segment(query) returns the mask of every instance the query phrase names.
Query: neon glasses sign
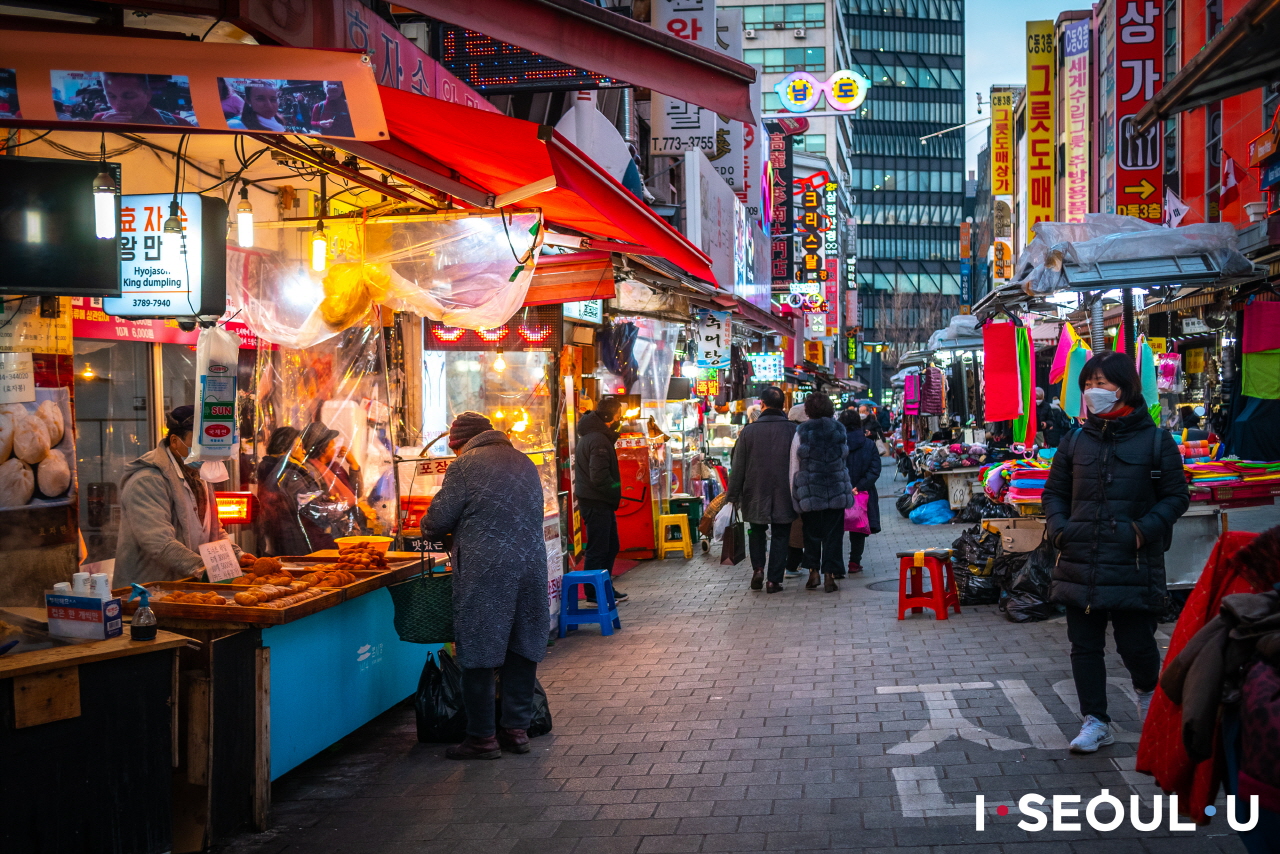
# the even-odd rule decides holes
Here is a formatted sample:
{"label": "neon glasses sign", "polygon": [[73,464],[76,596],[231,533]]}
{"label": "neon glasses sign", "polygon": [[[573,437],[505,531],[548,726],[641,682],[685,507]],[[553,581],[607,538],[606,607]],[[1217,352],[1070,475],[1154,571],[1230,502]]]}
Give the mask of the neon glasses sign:
{"label": "neon glasses sign", "polygon": [[838,70],[825,82],[821,82],[810,73],[802,71],[793,72],[773,87],[783,105],[789,112],[802,113],[811,111],[817,104],[820,96],[825,93],[828,106],[834,110],[845,112],[853,110],[863,103],[871,82],[859,73],[847,70]]}

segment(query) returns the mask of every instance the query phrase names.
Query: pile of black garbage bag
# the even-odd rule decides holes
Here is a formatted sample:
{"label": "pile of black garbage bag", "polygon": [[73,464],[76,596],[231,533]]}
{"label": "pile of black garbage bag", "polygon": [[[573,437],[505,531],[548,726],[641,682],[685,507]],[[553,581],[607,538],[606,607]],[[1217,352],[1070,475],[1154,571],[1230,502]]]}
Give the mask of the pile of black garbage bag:
{"label": "pile of black garbage bag", "polygon": [[910,516],[911,511],[923,505],[948,498],[946,487],[941,478],[926,477],[920,480],[909,483],[904,494],[897,499],[895,506],[902,517],[906,518]]}
{"label": "pile of black garbage bag", "polygon": [[1046,539],[1031,553],[1004,552],[999,535],[986,531],[979,524],[965,530],[953,544],[953,568],[961,605],[997,604],[1008,620],[1019,623],[1045,620],[1058,613],[1058,607],[1048,603],[1052,569],[1057,559],[1057,550]]}

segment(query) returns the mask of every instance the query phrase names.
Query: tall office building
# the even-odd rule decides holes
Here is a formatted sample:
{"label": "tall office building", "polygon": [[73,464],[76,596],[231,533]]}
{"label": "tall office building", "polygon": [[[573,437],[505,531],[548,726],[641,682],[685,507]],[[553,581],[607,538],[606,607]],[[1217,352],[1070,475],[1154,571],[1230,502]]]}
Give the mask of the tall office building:
{"label": "tall office building", "polygon": [[[964,0],[844,0],[846,56],[841,64],[866,76],[873,84],[855,118],[837,123],[837,160],[848,164],[857,230],[856,280],[861,308],[861,341],[888,344],[885,366],[896,364],[895,355],[920,347],[959,310],[961,285],[958,225],[963,221],[965,130],[956,130],[921,142],[922,137],[964,122]],[[864,346],[859,354],[864,373],[876,389],[878,363]]]}

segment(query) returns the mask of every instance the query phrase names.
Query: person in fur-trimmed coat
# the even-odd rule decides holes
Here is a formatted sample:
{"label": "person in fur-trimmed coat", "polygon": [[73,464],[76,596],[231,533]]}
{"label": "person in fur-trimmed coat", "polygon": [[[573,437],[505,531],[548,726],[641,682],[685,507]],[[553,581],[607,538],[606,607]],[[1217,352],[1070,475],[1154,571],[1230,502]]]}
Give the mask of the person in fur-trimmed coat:
{"label": "person in fur-trimmed coat", "polygon": [[852,506],[854,498],[846,458],[848,446],[847,430],[834,419],[834,407],[828,396],[814,391],[804,402],[807,419],[797,430],[792,445],[790,471],[794,504],[803,521],[805,552],[802,565],[811,571],[805,589],[816,589],[820,582],[819,572],[825,577],[823,583],[826,593],[838,590],[836,579],[844,570],[843,559],[844,510]]}

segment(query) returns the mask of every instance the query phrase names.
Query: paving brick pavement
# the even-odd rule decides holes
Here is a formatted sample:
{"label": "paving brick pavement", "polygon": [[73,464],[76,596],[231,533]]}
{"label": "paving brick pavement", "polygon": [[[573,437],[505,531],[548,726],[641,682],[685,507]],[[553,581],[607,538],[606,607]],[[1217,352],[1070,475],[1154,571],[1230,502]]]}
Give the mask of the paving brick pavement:
{"label": "paving brick pavement", "polygon": [[[555,644],[539,671],[554,713],[555,732],[534,741],[531,755],[460,764],[443,758],[443,746],[416,743],[412,709],[399,706],[276,782],[269,831],[234,839],[223,854],[318,852],[460,854],[677,854],[681,852],[819,851],[976,852],[1173,852],[1242,852],[1244,848],[1221,819],[1193,832],[1136,832],[1126,823],[1114,832],[1025,832],[993,810],[1029,792],[1093,797],[1104,787],[1124,801],[1140,793],[1146,817],[1155,788],[1133,768],[1136,711],[1118,660],[1110,655],[1113,716],[1124,730],[1117,743],[1092,756],[1072,756],[1064,746],[1077,730],[1063,621],[1011,625],[992,607],[970,607],[943,623],[924,615],[896,621],[896,594],[866,586],[896,576],[894,551],[949,544],[961,527],[914,527],[892,509],[893,480],[887,471],[881,482],[885,531],[868,542],[865,577],[844,583],[837,594],[805,590],[797,579],[775,596],[747,590],[749,569],[721,567],[711,556],[646,562],[620,579],[631,599],[620,607],[623,630],[608,639],[589,628]],[[986,830],[975,831],[974,796],[987,799]]]}

